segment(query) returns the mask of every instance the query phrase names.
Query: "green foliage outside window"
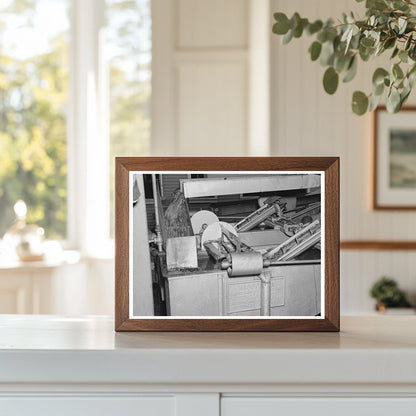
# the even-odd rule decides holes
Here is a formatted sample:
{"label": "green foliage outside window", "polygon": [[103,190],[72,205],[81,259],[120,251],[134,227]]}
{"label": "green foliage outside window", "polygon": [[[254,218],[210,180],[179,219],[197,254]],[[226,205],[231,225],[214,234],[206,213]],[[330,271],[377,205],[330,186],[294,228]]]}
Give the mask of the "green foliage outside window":
{"label": "green foliage outside window", "polygon": [[[23,199],[28,207],[27,221],[45,228],[47,238],[65,239],[67,232],[67,131],[66,119],[68,106],[69,54],[69,10],[70,0],[3,0],[0,5],[0,239],[14,220],[13,206],[17,199]],[[151,59],[151,13],[150,0],[106,0],[107,51],[109,76],[110,124],[110,183],[109,198],[111,217],[109,235],[113,234],[114,214],[114,156],[139,156],[148,154],[150,131]],[[12,39],[10,35],[18,28],[38,31],[32,36],[37,36],[45,30],[55,31],[41,51],[37,53],[22,39]],[[61,27],[50,19],[52,15],[56,21],[55,11],[59,12],[67,27]],[[39,15],[42,7],[50,12],[46,20],[39,23]],[[9,46],[12,41],[20,48],[17,52]]]}
{"label": "green foliage outside window", "polygon": [[44,52],[32,55],[29,45],[20,49],[20,54],[6,49],[7,39],[11,35],[10,30],[15,30],[18,25],[29,29],[34,26],[35,1],[14,1],[5,2],[0,9],[0,239],[14,219],[13,206],[17,199],[23,199],[28,205],[28,222],[44,227],[48,238],[66,238],[67,199],[66,180],[67,170],[66,159],[66,108],[68,97],[68,41],[66,31],[58,32]]}

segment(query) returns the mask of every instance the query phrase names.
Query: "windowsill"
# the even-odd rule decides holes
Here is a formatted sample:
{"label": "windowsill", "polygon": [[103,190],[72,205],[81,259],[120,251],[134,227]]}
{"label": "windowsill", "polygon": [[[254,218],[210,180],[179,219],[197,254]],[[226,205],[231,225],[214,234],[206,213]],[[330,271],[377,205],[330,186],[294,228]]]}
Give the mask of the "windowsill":
{"label": "windowsill", "polygon": [[[99,261],[110,262],[114,261],[114,255],[115,245],[114,240],[108,240],[96,248],[93,252],[84,254],[80,250],[74,249],[66,249],[65,243],[58,243],[55,241],[46,241],[45,258],[39,261],[22,261],[18,259],[18,257],[3,247],[1,238],[0,241],[0,270],[14,269],[25,270],[29,270],[45,268],[52,268],[64,265],[76,264],[82,261],[101,262]],[[60,248],[63,244],[64,249]]]}
{"label": "windowsill", "polygon": [[50,268],[55,268],[63,265],[74,264],[78,264],[81,258],[79,251],[73,250],[63,250],[58,255],[54,256],[50,256],[46,255],[44,259],[39,261],[22,261],[9,255],[0,255],[0,270],[12,270],[10,269],[28,270]]}

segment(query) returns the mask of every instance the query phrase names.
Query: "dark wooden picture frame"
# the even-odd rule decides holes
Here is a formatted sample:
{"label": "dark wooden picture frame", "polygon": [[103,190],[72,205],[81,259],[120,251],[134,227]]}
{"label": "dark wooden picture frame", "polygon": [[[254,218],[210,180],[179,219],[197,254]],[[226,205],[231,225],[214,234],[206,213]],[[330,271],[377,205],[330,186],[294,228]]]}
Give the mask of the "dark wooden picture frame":
{"label": "dark wooden picture frame", "polygon": [[[279,157],[209,158],[151,157],[147,158],[131,157],[116,158],[115,219],[115,331],[242,331],[246,332],[257,331],[269,332],[280,331],[339,331],[340,302],[339,259],[339,157]],[[325,275],[324,295],[325,315],[317,319],[292,318],[288,319],[279,318],[269,319],[260,318],[248,319],[231,318],[225,319],[172,318],[168,319],[131,319],[129,313],[129,258],[130,254],[129,233],[129,200],[130,190],[129,173],[137,171],[164,171],[169,172],[178,170],[198,172],[221,171],[235,172],[286,171],[325,172],[325,226],[324,241],[325,253],[324,257]]]}
{"label": "dark wooden picture frame", "polygon": [[[379,181],[382,167],[380,166],[379,157],[379,152],[383,150],[380,144],[380,136],[382,129],[380,125],[380,119],[382,114],[384,113],[393,119],[398,120],[398,124],[400,124],[400,118],[413,112],[416,116],[416,106],[407,106],[402,108],[399,114],[392,115],[387,113],[387,110],[385,106],[379,106],[373,113],[372,126],[373,124],[373,139],[372,143],[373,171],[372,183],[373,187],[372,198],[372,206],[373,210],[398,211],[405,211],[416,210],[416,203],[411,205],[400,205],[400,203],[383,203],[379,201],[381,192]],[[416,126],[414,130],[416,131]]]}

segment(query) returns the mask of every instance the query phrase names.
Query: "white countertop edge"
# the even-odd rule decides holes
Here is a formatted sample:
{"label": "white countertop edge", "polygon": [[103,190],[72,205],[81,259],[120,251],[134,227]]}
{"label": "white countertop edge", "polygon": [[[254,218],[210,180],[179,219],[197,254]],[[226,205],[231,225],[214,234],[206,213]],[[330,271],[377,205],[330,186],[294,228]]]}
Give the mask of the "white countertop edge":
{"label": "white countertop edge", "polygon": [[416,384],[416,349],[403,349],[399,351],[385,350],[265,350],[246,350],[242,351],[218,350],[136,350],[127,349],[118,351],[98,350],[91,351],[79,350],[56,350],[50,351],[38,350],[0,351],[0,383],[134,383],[155,384],[200,383],[204,384],[215,383],[237,384],[242,383],[376,383],[403,383]]}
{"label": "white countertop edge", "polygon": [[156,386],[169,385],[207,386],[216,384],[229,385],[287,385],[294,384],[321,385],[359,384],[416,386],[416,316],[404,317],[345,317],[341,319],[341,333],[115,333],[113,319],[101,317],[14,316],[0,316],[0,385],[40,383],[47,384],[128,384]]}

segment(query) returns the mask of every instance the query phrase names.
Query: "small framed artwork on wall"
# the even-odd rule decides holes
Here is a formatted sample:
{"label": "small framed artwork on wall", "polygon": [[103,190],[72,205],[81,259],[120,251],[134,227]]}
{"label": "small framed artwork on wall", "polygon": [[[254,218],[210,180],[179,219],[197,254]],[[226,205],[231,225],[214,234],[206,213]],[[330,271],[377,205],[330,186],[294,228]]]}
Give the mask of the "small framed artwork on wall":
{"label": "small framed artwork on wall", "polygon": [[116,158],[116,275],[115,330],[120,331],[339,331],[339,158]]}
{"label": "small framed artwork on wall", "polygon": [[385,107],[380,107],[374,113],[373,125],[374,129],[373,150],[374,159],[373,190],[373,208],[377,210],[411,210],[416,209],[416,107],[405,107],[399,113],[393,114],[388,113]]}

